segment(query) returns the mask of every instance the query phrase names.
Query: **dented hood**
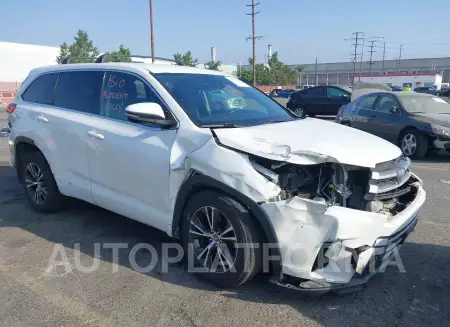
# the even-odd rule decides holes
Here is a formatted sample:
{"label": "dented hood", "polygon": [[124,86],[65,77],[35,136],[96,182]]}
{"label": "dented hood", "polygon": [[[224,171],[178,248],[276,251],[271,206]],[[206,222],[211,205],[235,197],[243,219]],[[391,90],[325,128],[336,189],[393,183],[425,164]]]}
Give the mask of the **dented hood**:
{"label": "dented hood", "polygon": [[239,128],[213,129],[220,142],[225,145],[245,152],[270,159],[298,164],[315,164],[325,162],[337,162],[364,167],[374,168],[376,164],[395,159],[401,155],[400,148],[376,136],[348,127],[331,122],[313,118],[305,118],[292,121]]}

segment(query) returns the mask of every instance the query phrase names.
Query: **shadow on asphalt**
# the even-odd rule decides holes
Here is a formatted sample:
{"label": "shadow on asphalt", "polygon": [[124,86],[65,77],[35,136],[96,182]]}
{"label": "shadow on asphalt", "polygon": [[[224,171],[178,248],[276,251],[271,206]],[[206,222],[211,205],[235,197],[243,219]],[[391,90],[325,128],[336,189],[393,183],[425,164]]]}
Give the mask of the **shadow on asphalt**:
{"label": "shadow on asphalt", "polygon": [[[168,273],[162,273],[160,264],[152,271],[144,274],[150,278],[154,278],[183,287],[221,293],[223,297],[249,302],[279,305],[289,305],[300,313],[322,325],[341,325],[361,326],[365,325],[390,326],[419,326],[445,324],[446,319],[450,319],[450,247],[427,244],[405,243],[400,253],[407,273],[400,273],[397,268],[389,267],[385,274],[375,276],[369,283],[364,291],[336,296],[332,294],[320,297],[313,297],[268,283],[268,276],[260,276],[236,289],[224,291],[187,273],[186,264],[170,264]],[[81,252],[91,257],[95,256],[94,243],[127,243],[128,249],[119,251],[119,273],[121,268],[132,269],[128,257],[129,251],[135,244],[148,243],[155,248],[160,259],[163,243],[174,242],[166,234],[150,227],[83,202],[74,200],[62,213],[43,216],[32,212],[25,203],[21,187],[16,180],[14,168],[7,166],[0,166],[0,210],[8,205],[26,206],[23,210],[27,216],[20,218],[5,216],[0,222],[0,227],[13,227],[20,228],[54,243],[58,243],[72,250],[75,243],[79,243]],[[149,251],[137,251],[136,258],[137,264],[142,267],[147,266],[152,258]],[[112,250],[101,247],[100,256],[102,261],[113,262]],[[245,311],[245,302],[241,308]]]}
{"label": "shadow on asphalt", "polygon": [[429,152],[426,157],[420,159],[414,160],[412,161],[415,163],[450,163],[450,153],[443,153]]}

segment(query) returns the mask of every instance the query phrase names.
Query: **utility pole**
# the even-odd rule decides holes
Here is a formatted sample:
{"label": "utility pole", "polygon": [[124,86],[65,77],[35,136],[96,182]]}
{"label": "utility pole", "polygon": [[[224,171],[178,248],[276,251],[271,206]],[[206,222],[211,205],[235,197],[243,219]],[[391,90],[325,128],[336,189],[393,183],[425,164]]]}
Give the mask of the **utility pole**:
{"label": "utility pole", "polygon": [[363,31],[362,35],[363,33],[362,42],[362,49],[360,55],[360,66],[359,81],[361,81],[362,69],[363,56],[364,50],[365,37],[365,33]]}
{"label": "utility pole", "polygon": [[315,63],[315,86],[318,86],[318,58],[316,58]]}
{"label": "utility pole", "polygon": [[377,52],[376,51],[372,49],[375,47],[374,44],[376,41],[374,40],[370,40],[372,41],[368,41],[372,44],[369,46],[370,50],[368,52],[370,53],[369,68],[369,77],[371,74],[371,67],[373,63],[372,61],[373,53],[373,52]]}
{"label": "utility pole", "polygon": [[[359,43],[362,38],[361,39],[360,35],[365,33],[362,32],[355,32],[351,34],[355,37],[350,39],[355,41],[354,42],[353,44],[352,44],[354,48],[354,54],[352,54],[353,68],[353,75],[352,85],[354,85],[354,83],[356,72],[356,67],[358,52],[358,48],[361,44]],[[347,40],[351,40],[349,39],[344,39]],[[361,58],[362,60],[362,55]]]}
{"label": "utility pole", "polygon": [[251,39],[252,41],[252,51],[253,53],[252,58],[253,64],[252,62],[253,76],[253,85],[256,85],[256,59],[255,42],[257,38],[258,40],[264,38],[261,36],[255,36],[255,15],[259,14],[261,12],[255,12],[255,7],[259,5],[260,3],[255,4],[255,0],[252,0],[252,4],[250,5],[246,5],[247,7],[251,7],[252,11],[250,14],[246,14],[252,16],[252,36],[246,38],[247,40]]}
{"label": "utility pole", "polygon": [[155,59],[154,42],[153,24],[153,15],[152,4],[152,0],[149,0],[150,21],[150,25],[151,43],[151,51],[152,63],[155,63]]}
{"label": "utility pole", "polygon": [[400,67],[402,55],[402,47],[404,46],[400,45],[399,58],[398,58],[397,73],[401,72],[400,71]]}

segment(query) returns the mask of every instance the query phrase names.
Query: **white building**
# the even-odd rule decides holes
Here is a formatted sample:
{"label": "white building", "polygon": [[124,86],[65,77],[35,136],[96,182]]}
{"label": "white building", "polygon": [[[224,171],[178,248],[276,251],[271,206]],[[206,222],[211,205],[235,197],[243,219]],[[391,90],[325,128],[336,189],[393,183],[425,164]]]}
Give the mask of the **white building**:
{"label": "white building", "polygon": [[4,42],[0,42],[0,82],[8,82],[21,83],[27,76],[30,70],[40,66],[56,64],[56,58],[59,53],[59,47],[54,47],[44,46]]}
{"label": "white building", "polygon": [[[20,84],[27,76],[30,71],[31,70],[38,67],[56,64],[56,59],[59,54],[59,47],[54,47],[35,45],[4,42],[0,42],[0,84],[5,85]],[[237,69],[237,65],[232,65],[222,64],[219,69],[221,71],[232,74],[236,74]],[[170,60],[165,60],[161,58],[157,58],[155,63],[160,64],[175,64]],[[151,58],[136,58],[132,57],[132,61],[137,61],[151,63]],[[199,68],[204,68],[204,64],[198,64]]]}

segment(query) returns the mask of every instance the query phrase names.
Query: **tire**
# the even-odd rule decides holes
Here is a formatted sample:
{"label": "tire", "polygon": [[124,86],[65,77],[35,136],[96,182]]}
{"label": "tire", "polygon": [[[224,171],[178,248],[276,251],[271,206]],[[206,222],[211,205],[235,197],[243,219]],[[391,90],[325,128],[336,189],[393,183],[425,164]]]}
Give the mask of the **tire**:
{"label": "tire", "polygon": [[[427,140],[418,130],[414,129],[406,129],[401,135],[399,141],[399,145],[404,155],[413,158],[422,158],[426,155],[428,148],[428,144]],[[415,147],[411,147],[413,142],[415,142]],[[405,146],[406,142],[410,144],[410,146]]]}
{"label": "tire", "polygon": [[[59,211],[64,205],[65,201],[65,197],[60,193],[52,172],[45,158],[41,152],[36,151],[34,152],[23,152],[20,159],[21,165],[20,172],[21,172],[25,196],[31,207],[36,211],[44,213],[49,213]],[[37,191],[39,187],[41,191]],[[33,185],[37,183],[39,185]]]}
{"label": "tire", "polygon": [[[190,198],[185,208],[182,224],[182,232],[181,236],[183,245],[187,258],[189,267],[201,268],[203,270],[195,273],[213,284],[222,288],[233,288],[246,282],[259,273],[262,261],[260,241],[260,234],[253,224],[251,215],[242,205],[224,193],[209,190],[196,193]],[[209,222],[206,218],[207,209],[210,217],[213,210],[215,216],[213,230],[217,229],[215,233],[210,233]],[[224,254],[228,246],[228,261],[218,251]],[[242,244],[238,249],[233,246],[237,243]],[[223,233],[232,226],[233,231]],[[218,239],[222,233],[224,239]],[[255,243],[259,246],[250,246]]]}
{"label": "tire", "polygon": [[293,108],[293,110],[294,114],[300,117],[305,117],[307,114],[306,109],[300,106],[299,107]]}

